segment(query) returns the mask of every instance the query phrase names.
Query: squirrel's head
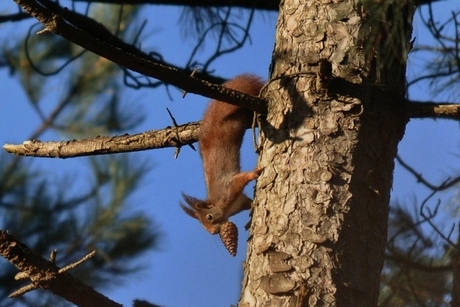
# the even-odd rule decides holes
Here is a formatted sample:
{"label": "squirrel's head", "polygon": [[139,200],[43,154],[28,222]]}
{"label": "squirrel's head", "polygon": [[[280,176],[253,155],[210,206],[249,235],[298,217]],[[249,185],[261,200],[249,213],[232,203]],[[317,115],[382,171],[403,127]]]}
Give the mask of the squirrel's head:
{"label": "squirrel's head", "polygon": [[221,225],[226,222],[228,218],[223,211],[220,206],[216,206],[206,201],[200,200],[190,196],[183,194],[183,197],[187,205],[180,203],[180,205],[185,212],[190,216],[200,221],[200,222],[205,229],[212,234],[218,234],[220,231]]}

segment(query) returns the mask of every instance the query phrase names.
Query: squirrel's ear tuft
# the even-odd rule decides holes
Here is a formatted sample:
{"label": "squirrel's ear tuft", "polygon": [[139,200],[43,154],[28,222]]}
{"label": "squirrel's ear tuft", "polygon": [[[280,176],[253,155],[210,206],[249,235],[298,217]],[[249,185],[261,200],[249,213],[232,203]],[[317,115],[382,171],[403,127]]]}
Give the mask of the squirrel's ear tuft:
{"label": "squirrel's ear tuft", "polygon": [[185,212],[190,216],[196,219],[199,219],[199,215],[197,211],[199,211],[205,209],[209,209],[209,207],[208,203],[204,201],[190,196],[183,193],[182,194],[182,195],[187,205],[182,204],[181,202],[180,205]]}
{"label": "squirrel's ear tuft", "polygon": [[189,215],[189,216],[193,218],[198,219],[198,217],[197,212],[189,207],[188,207],[185,205],[181,203],[180,204],[181,208],[183,209],[185,213]]}

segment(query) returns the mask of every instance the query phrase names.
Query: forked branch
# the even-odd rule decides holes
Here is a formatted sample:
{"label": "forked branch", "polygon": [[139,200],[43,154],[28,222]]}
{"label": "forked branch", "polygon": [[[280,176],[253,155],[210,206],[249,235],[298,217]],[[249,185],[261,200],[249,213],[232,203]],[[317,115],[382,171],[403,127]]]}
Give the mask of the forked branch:
{"label": "forked branch", "polygon": [[21,277],[27,276],[31,280],[32,284],[23,288],[22,292],[26,292],[36,288],[48,290],[74,304],[83,307],[99,306],[104,307],[118,307],[123,306],[106,297],[67,273],[65,269],[61,269],[52,262],[45,259],[35,254],[26,246],[1,229],[0,231],[0,255],[18,268],[22,272]]}

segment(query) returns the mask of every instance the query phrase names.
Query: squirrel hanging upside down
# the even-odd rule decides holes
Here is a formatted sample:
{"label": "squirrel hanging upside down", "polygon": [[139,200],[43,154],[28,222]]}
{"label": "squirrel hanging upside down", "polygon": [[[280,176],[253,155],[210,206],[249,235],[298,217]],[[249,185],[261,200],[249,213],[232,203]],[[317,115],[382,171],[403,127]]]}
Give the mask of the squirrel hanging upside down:
{"label": "squirrel hanging upside down", "polygon": [[[251,181],[259,177],[263,169],[256,167],[252,172],[240,172],[240,150],[245,131],[252,126],[253,111],[217,100],[211,100],[201,122],[199,141],[200,152],[203,162],[203,166],[207,190],[207,200],[202,200],[183,194],[184,199],[188,206],[180,204],[184,211],[190,216],[200,221],[203,227],[213,235],[219,233],[225,246],[234,257],[236,253],[237,228],[233,223],[228,221],[229,217],[245,210],[250,209],[252,200],[247,197],[243,192],[244,187]],[[245,93],[258,96],[263,84],[261,80],[256,76],[248,74],[242,74],[225,83],[225,87]]]}

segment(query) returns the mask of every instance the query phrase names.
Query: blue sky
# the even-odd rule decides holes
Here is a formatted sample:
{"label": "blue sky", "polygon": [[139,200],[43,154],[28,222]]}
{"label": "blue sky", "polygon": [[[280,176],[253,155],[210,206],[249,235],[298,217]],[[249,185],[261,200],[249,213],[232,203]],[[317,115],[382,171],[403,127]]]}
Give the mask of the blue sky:
{"label": "blue sky", "polygon": [[[164,149],[131,154],[150,161],[154,167],[147,177],[142,187],[131,199],[133,209],[152,217],[164,235],[158,250],[147,254],[139,261],[149,267],[120,286],[116,285],[102,291],[105,295],[129,307],[133,299],[144,299],[163,306],[199,306],[204,307],[227,306],[237,303],[242,277],[242,263],[245,257],[246,233],[242,230],[248,219],[248,213],[243,213],[233,218],[240,230],[239,251],[236,257],[231,257],[222,245],[218,236],[211,236],[195,221],[184,214],[178,204],[183,192],[198,197],[204,197],[205,189],[199,154],[184,146],[178,159],[174,159],[174,149]],[[400,154],[409,163],[435,183],[457,171],[460,134],[458,132],[458,122],[442,120],[412,120],[407,126],[405,136],[399,147]],[[140,105],[147,117],[143,124],[129,133],[138,133],[147,130],[160,129],[171,124],[165,108],[169,108],[179,123],[199,120],[207,102],[205,98],[189,94],[182,100],[180,91],[172,90],[172,101],[163,88],[153,90],[127,91],[125,95],[127,102]],[[244,72],[249,72],[267,78],[274,41],[276,14],[257,14],[251,33],[252,44],[240,51],[221,58],[213,67],[219,76],[231,77]],[[6,70],[0,70],[0,108],[0,143],[22,143],[40,123],[39,119],[30,107],[15,77],[11,78]],[[178,26],[179,10],[171,7],[156,7],[144,13],[149,15],[149,23],[155,30],[150,39],[141,45],[161,53],[166,60],[179,66],[186,63],[193,41],[183,41]],[[422,199],[429,193],[418,185],[414,178],[396,164],[392,198],[411,203],[414,195]],[[45,168],[58,179],[68,175],[67,171],[78,172],[78,165],[85,163],[83,159],[30,159],[36,168]],[[256,158],[248,135],[242,151],[242,169],[253,169]],[[410,94],[411,99],[426,100],[433,98],[426,91],[426,87],[416,87]],[[420,66],[417,58],[409,60],[408,75],[416,74]],[[414,33],[419,43],[427,37],[422,27],[416,24]],[[444,1],[446,15],[453,6],[453,1]],[[57,139],[56,135],[47,133],[43,140]],[[0,6],[0,11],[7,7],[4,1]],[[247,189],[250,196],[252,186]]]}

